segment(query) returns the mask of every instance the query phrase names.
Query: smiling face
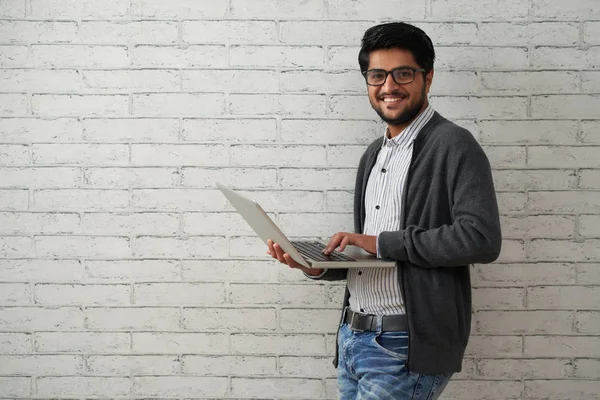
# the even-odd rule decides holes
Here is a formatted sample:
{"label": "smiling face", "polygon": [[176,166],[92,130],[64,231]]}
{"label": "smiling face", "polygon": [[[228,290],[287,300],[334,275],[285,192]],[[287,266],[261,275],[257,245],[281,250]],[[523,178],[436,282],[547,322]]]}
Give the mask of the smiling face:
{"label": "smiling face", "polygon": [[[427,95],[430,88],[433,76],[433,69],[426,74],[419,72],[415,73],[415,79],[412,83],[400,85],[396,83],[390,73],[382,86],[367,86],[369,99],[373,108],[388,125],[392,137],[398,134],[422,111],[427,107],[428,103]],[[407,67],[420,68],[410,51],[397,48],[373,50],[369,55],[369,64],[368,69],[381,69],[389,71],[399,67]]]}

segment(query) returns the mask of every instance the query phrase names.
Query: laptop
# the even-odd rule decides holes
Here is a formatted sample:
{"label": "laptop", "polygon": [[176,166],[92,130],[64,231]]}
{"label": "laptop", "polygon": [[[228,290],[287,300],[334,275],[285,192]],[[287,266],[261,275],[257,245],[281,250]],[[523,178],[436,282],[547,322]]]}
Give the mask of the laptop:
{"label": "laptop", "polygon": [[328,255],[323,255],[322,251],[327,245],[318,241],[290,241],[271,219],[257,202],[244,196],[217,182],[218,188],[255,232],[266,244],[269,239],[276,243],[298,263],[309,268],[324,269],[322,268],[335,269],[346,268],[395,267],[396,263],[392,261],[382,260],[358,247],[354,246],[346,246],[343,252],[335,251]]}

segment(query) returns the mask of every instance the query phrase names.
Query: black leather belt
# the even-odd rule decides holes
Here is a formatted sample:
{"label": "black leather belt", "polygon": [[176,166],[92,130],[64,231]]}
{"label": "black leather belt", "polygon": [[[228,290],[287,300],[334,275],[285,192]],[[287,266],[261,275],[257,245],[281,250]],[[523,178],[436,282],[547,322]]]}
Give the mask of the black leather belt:
{"label": "black leather belt", "polygon": [[[346,311],[344,322],[346,322],[352,330],[365,332],[370,331],[378,331],[377,326],[377,320],[378,316],[370,314],[363,314],[354,312],[348,308]],[[406,314],[400,314],[398,315],[387,315],[381,316],[382,319],[381,332],[400,331],[408,331],[408,324]]]}

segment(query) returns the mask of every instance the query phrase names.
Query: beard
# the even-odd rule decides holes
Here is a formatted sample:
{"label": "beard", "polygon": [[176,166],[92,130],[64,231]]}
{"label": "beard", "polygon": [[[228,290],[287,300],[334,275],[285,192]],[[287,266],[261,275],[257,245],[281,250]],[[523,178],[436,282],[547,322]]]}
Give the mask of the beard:
{"label": "beard", "polygon": [[[405,124],[409,122],[417,116],[422,109],[425,103],[426,99],[426,91],[424,86],[420,98],[416,100],[415,104],[408,104],[404,110],[400,114],[394,118],[389,117],[385,115],[383,109],[372,104],[373,109],[375,110],[381,119],[385,122],[390,125],[401,125]],[[397,94],[392,92],[391,95]]]}

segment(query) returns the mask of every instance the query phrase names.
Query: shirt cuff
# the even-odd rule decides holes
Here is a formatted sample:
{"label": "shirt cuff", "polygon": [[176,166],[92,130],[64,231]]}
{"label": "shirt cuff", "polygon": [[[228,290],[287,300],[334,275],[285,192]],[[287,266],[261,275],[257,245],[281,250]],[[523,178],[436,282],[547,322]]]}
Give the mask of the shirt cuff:
{"label": "shirt cuff", "polygon": [[324,269],[324,271],[320,274],[316,276],[313,276],[308,274],[304,272],[303,272],[306,277],[310,279],[316,280],[321,278],[327,273],[328,269]]}
{"label": "shirt cuff", "polygon": [[376,254],[378,259],[380,259],[382,258],[379,250],[380,249],[379,242],[380,235],[378,234],[376,238]]}

